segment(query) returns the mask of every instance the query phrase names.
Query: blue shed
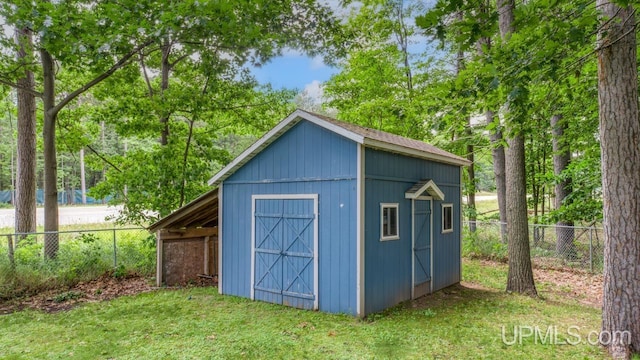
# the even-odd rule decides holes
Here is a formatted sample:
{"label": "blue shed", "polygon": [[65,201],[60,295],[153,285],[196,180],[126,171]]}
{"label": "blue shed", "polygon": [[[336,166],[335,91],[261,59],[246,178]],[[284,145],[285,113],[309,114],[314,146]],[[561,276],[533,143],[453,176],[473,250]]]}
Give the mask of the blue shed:
{"label": "blue shed", "polygon": [[216,188],[219,266],[218,275],[220,293],[308,309],[364,316],[458,283],[461,278],[461,195],[462,167],[468,164],[467,160],[423,142],[297,110],[286,118],[213,177],[208,183]]}

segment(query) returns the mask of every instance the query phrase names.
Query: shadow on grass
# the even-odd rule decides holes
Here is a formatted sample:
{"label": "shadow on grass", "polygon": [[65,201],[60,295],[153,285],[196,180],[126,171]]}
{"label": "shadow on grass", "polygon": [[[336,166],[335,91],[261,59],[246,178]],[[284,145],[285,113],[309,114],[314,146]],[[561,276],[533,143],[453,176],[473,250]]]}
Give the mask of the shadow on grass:
{"label": "shadow on grass", "polygon": [[480,285],[474,283],[462,282],[421,297],[413,300],[403,302],[396,306],[385,310],[379,313],[370,314],[366,318],[367,321],[374,321],[400,314],[406,313],[406,310],[413,310],[427,315],[428,318],[430,312],[437,313],[441,313],[462,308],[468,308],[490,304],[497,304],[502,301],[509,295],[504,292],[485,288]]}
{"label": "shadow on grass", "polygon": [[461,305],[468,305],[480,301],[496,300],[505,296],[504,292],[484,288],[474,283],[462,282],[421,297],[417,299],[403,303],[404,308],[423,309],[430,309],[452,307],[457,307]]}

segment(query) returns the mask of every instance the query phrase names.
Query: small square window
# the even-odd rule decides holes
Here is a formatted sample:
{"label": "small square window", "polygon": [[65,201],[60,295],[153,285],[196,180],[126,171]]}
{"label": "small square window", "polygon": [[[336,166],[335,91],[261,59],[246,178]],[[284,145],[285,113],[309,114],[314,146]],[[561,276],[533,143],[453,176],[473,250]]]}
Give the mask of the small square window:
{"label": "small square window", "polygon": [[442,204],[442,233],[448,233],[453,232],[453,204]]}
{"label": "small square window", "polygon": [[387,203],[381,203],[381,235],[380,239],[383,241],[388,240],[394,240],[399,239],[398,208],[398,203],[391,204]]}

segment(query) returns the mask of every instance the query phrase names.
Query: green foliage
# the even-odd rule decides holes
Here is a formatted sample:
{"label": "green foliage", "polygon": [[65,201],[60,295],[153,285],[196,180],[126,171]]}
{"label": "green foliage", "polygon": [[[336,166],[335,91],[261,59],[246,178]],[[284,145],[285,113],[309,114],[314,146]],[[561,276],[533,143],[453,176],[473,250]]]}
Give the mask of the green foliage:
{"label": "green foliage", "polygon": [[[561,208],[553,211],[547,215],[550,222],[565,221],[583,222],[602,221],[603,216],[602,190],[600,158],[585,153],[584,155],[573,160],[566,171],[559,176],[562,178],[570,177],[572,181],[572,192],[564,201]],[[595,153],[599,155],[599,150]]]}
{"label": "green foliage", "polygon": [[336,108],[340,119],[368,127],[415,138],[423,138],[427,130],[424,126],[425,119],[424,86],[425,75],[417,70],[417,65],[408,49],[408,38],[415,34],[415,28],[408,23],[412,12],[420,11],[419,2],[396,2],[365,1],[355,14],[350,17],[346,26],[348,32],[354,34],[356,40],[348,50],[348,57],[340,63],[341,72],[335,75],[325,84],[324,91],[329,101],[325,104],[327,108]]}
{"label": "green foliage", "polygon": [[[599,178],[599,165],[589,168],[574,164],[593,164],[599,159],[597,113],[596,67],[592,49],[598,24],[595,6],[591,1],[556,1],[538,0],[517,4],[515,11],[515,32],[505,41],[499,36],[496,25],[497,15],[495,4],[485,1],[438,1],[433,8],[417,18],[416,22],[425,32],[441,42],[442,49],[449,50],[452,58],[460,53],[464,54],[464,65],[452,79],[441,83],[440,90],[435,92],[437,100],[446,108],[434,123],[439,133],[435,139],[442,139],[441,145],[455,146],[455,138],[462,130],[456,117],[478,114],[490,109],[502,119],[484,127],[487,132],[502,131],[506,137],[521,133],[527,140],[526,159],[528,193],[532,195],[530,200],[541,222],[548,219],[587,220],[601,218],[600,197],[595,178]],[[549,119],[557,113],[569,124],[563,140],[574,157],[572,166],[561,176],[573,179],[576,183],[576,193],[564,203],[563,208],[554,212],[550,218],[547,208],[543,206],[558,179],[553,175]]]}
{"label": "green foliage", "polygon": [[463,234],[462,249],[462,256],[470,258],[475,258],[488,259],[506,262],[508,253],[507,250],[507,244],[500,240],[500,228],[497,226],[480,226],[475,232],[471,232],[466,228]]}
{"label": "green foliage", "polygon": [[149,276],[155,272],[155,242],[150,241],[148,233],[143,229],[133,230],[116,230],[116,254],[117,266],[114,270],[113,231],[84,232],[73,234],[61,234],[60,250],[56,259],[44,259],[42,240],[32,236],[20,241],[16,247],[14,254],[14,263],[11,264],[5,247],[0,247],[0,299],[8,299],[36,293],[44,290],[73,285],[80,282],[94,279],[106,273],[110,273],[117,278],[132,273]]}
{"label": "green foliage", "polygon": [[[125,209],[120,219],[124,222],[143,223],[168,213],[201,193],[213,171],[229,161],[229,152],[214,142],[232,133],[255,138],[290,111],[291,92],[259,88],[249,74],[247,66],[259,66],[288,48],[300,50],[312,56],[321,55],[330,63],[341,55],[346,37],[329,7],[312,0],[260,1],[190,1],[170,2],[146,1],[37,1],[13,0],[0,4],[0,15],[6,27],[28,28],[33,34],[34,47],[50,55],[57,66],[52,89],[66,97],[51,100],[53,108],[46,111],[58,114],[58,146],[60,171],[58,175],[59,189],[79,188],[79,165],[76,154],[81,149],[91,150],[87,162],[92,168],[89,182],[106,181],[93,192],[101,197],[113,196],[116,203],[125,202]],[[42,89],[43,75],[39,57],[28,57],[18,64],[15,58],[16,45],[8,32],[0,32],[0,82],[11,85],[26,68],[35,72],[36,89]],[[150,194],[164,194],[164,198],[149,202]],[[52,174],[56,168],[48,164],[47,173]],[[160,137],[162,147],[154,146]]]}
{"label": "green foliage", "polygon": [[483,152],[483,147],[476,151],[475,164],[476,190],[478,192],[495,192],[495,176],[493,168],[490,159],[489,154],[485,155],[482,153],[486,153],[486,146]]}
{"label": "green foliage", "polygon": [[[136,114],[117,98],[107,100],[101,112],[117,117],[107,118],[120,136],[147,141],[146,146],[130,147],[127,153],[108,156],[109,162],[117,165],[107,168],[105,180],[90,191],[92,196],[100,198],[112,195],[111,203],[124,205],[118,220],[125,223],[145,224],[165,215],[198,196],[208,189],[206,182],[212,175],[248,145],[244,138],[253,139],[260,135],[293,110],[289,102],[294,97],[291,91],[274,91],[268,88],[256,89],[254,81],[243,84],[233,81],[211,81],[206,87],[215,91],[196,94],[192,82],[174,86],[172,90],[177,98],[179,91],[187,91],[181,96],[202,102],[193,109],[189,102],[177,99],[170,110],[168,143],[164,146],[154,141],[160,132],[158,119],[144,114]],[[144,97],[138,97],[131,102],[147,103]]]}
{"label": "green foliage", "polygon": [[[4,87],[0,87],[0,139],[3,139],[0,142],[0,190],[8,190],[12,189],[12,171],[14,171],[12,165],[15,161],[15,144],[16,120],[15,105],[13,101],[13,97],[6,93]],[[6,207],[6,204],[0,202],[0,208]]]}
{"label": "green foliage", "polygon": [[114,270],[112,276],[117,279],[125,277],[128,274],[124,264],[120,264]]}

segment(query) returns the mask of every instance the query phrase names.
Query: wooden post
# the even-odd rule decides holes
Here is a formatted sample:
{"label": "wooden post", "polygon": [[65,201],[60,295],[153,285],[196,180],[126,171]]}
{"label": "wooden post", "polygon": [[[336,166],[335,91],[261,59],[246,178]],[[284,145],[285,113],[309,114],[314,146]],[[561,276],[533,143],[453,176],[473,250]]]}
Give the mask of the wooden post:
{"label": "wooden post", "polygon": [[8,256],[11,266],[11,268],[13,268],[15,264],[14,261],[14,253],[13,240],[12,235],[7,235],[8,245]]}
{"label": "wooden post", "polygon": [[209,241],[210,237],[205,235],[204,240],[204,275],[210,275],[209,268]]}
{"label": "wooden post", "polygon": [[163,244],[161,235],[161,231],[157,231],[156,234],[157,257],[156,283],[157,286],[160,287],[162,286],[162,275],[163,265],[162,261],[163,253]]}
{"label": "wooden post", "polygon": [[219,275],[219,246],[218,248],[219,244],[218,245],[219,240],[217,235],[214,235],[213,240],[213,252],[212,250],[213,256],[213,266],[214,266],[212,270],[214,273],[214,275]]}

